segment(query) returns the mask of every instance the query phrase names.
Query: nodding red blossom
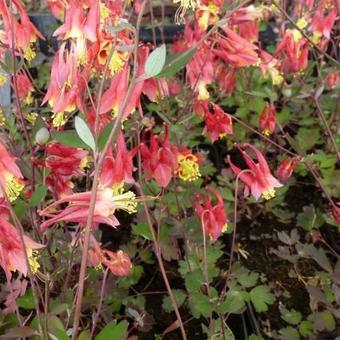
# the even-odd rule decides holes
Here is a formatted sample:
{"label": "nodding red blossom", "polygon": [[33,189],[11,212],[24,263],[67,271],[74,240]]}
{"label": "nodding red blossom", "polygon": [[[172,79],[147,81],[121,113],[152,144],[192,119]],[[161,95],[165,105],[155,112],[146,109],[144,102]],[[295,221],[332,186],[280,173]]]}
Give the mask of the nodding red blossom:
{"label": "nodding red blossom", "polygon": [[335,203],[336,206],[334,207],[332,207],[332,209],[331,213],[334,219],[337,223],[340,223],[340,201]]}
{"label": "nodding red blossom", "polygon": [[240,68],[241,67],[245,67],[258,64],[259,59],[256,46],[250,43],[232,30],[228,28],[224,29],[226,36],[219,34],[218,40],[219,48],[213,50],[214,54],[232,66]]}
{"label": "nodding red blossom", "polygon": [[312,18],[311,27],[312,28],[314,41],[320,40],[320,39],[323,35],[326,39],[330,39],[331,30],[334,25],[337,16],[337,12],[336,8],[331,9],[326,16],[325,13],[324,8],[320,7],[314,14]]}
{"label": "nodding red blossom", "polygon": [[64,18],[65,8],[63,0],[47,0],[47,3],[49,8],[54,16],[61,20]]}
{"label": "nodding red blossom", "polygon": [[260,115],[259,122],[259,129],[262,134],[266,136],[268,136],[272,134],[275,130],[276,124],[276,113],[275,106],[271,103],[267,102],[265,103],[265,107],[264,109]]}
{"label": "nodding red blossom", "polygon": [[[21,71],[17,73],[16,77],[18,93],[17,94],[20,100],[29,105],[33,102],[32,93],[34,89],[32,83],[27,74],[25,71]],[[12,87],[14,87],[14,84],[12,84]]]}
{"label": "nodding red blossom", "polygon": [[308,63],[308,59],[309,45],[307,40],[296,33],[297,32],[289,29],[285,31],[284,37],[277,47],[275,52],[275,56],[281,61],[281,70],[286,73],[294,72],[292,73],[300,72],[306,69]]}
{"label": "nodding red blossom", "polygon": [[0,142],[0,198],[6,197],[11,202],[17,199],[24,187],[24,182],[23,177],[19,168],[16,163],[16,157],[12,156],[7,150],[5,146]]}
{"label": "nodding red blossom", "polygon": [[249,148],[255,155],[257,159],[257,163],[239,146],[237,146],[241,153],[249,169],[249,171],[241,173],[242,170],[236,166],[232,163],[229,156],[227,158],[229,165],[236,175],[240,175],[239,177],[245,185],[244,191],[244,195],[248,196],[250,192],[257,201],[262,194],[263,198],[267,200],[273,198],[275,195],[275,188],[283,186],[276,178],[272,176],[266,160],[260,151],[255,147],[247,143],[243,144],[243,148]]}
{"label": "nodding red blossom", "polygon": [[325,81],[325,83],[328,89],[332,89],[336,87],[339,83],[340,77],[340,72],[331,72],[327,74]]}
{"label": "nodding red blossom", "polygon": [[213,110],[208,110],[205,112],[204,119],[205,125],[204,132],[208,133],[209,136],[213,144],[217,139],[233,133],[232,125],[232,121],[231,117],[222,110],[218,105],[211,102],[210,104]]}
{"label": "nodding red blossom", "polygon": [[201,176],[199,166],[203,162],[204,158],[200,154],[194,153],[190,149],[182,147],[178,147],[176,154],[177,164],[176,168],[175,173],[179,178],[185,181],[193,181],[197,179]]}
{"label": "nodding red blossom", "polygon": [[[39,212],[40,215],[49,218],[40,225],[41,231],[45,231],[49,226],[59,222],[71,222],[80,223],[83,227],[88,219],[91,191],[73,194],[60,199]],[[97,191],[94,213],[93,222],[95,228],[99,223],[103,223],[115,227],[119,225],[119,222],[114,215],[117,209],[124,210],[130,213],[136,212],[136,208],[137,204],[135,200],[135,196],[133,192],[129,191],[122,194],[115,194],[111,188],[102,188]],[[56,210],[56,207],[64,203],[70,203],[65,209]]]}
{"label": "nodding red blossom", "polygon": [[66,123],[65,112],[72,112],[77,105],[80,110],[82,109],[82,93],[85,88],[85,76],[79,73],[77,66],[77,59],[74,44],[71,44],[70,49],[66,49],[66,44],[63,43],[54,58],[54,59],[51,71],[50,83],[46,94],[43,100],[42,105],[48,101],[49,105],[52,107],[54,115],[53,126],[60,127]]}
{"label": "nodding red blossom", "polygon": [[220,10],[224,3],[223,0],[200,0],[197,5],[195,9],[195,17],[197,21],[200,28],[204,30],[208,29],[208,25],[212,25],[213,24],[218,20],[218,14]]}
{"label": "nodding red blossom", "polygon": [[88,10],[86,13],[82,2],[78,0],[69,0],[68,6],[65,10],[65,22],[54,32],[53,36],[60,36],[63,40],[68,39],[74,39],[76,47],[76,53],[77,59],[81,64],[85,64],[87,61],[87,40],[93,42],[97,41],[99,22],[99,0],[92,0]]}
{"label": "nodding red blossom", "polygon": [[29,261],[29,263],[33,272],[39,269],[39,265],[34,255],[34,250],[43,248],[44,246],[34,241],[27,236],[23,235],[24,246],[22,243],[19,231],[8,221],[8,207],[4,200],[1,200],[0,204],[2,212],[7,209],[7,214],[3,212],[0,216],[0,264],[3,269],[10,278],[12,272],[18,271],[26,276],[28,271],[25,255],[25,250]]}
{"label": "nodding red blossom", "polygon": [[280,163],[275,173],[275,174],[279,180],[283,182],[287,180],[292,174],[295,169],[300,162],[300,158],[298,157],[293,157],[295,158],[286,157],[288,158],[284,158]]}
{"label": "nodding red blossom", "polygon": [[168,136],[168,129],[166,125],[164,134],[156,136],[151,131],[150,136],[149,143],[146,142],[145,137],[140,145],[140,149],[142,158],[143,166],[147,180],[155,179],[158,184],[162,187],[166,187],[169,183],[178,164],[177,161],[177,151],[175,146],[170,143]]}
{"label": "nodding red blossom", "polygon": [[5,29],[5,34],[6,38],[1,42],[4,44],[12,48],[12,35],[13,33],[15,47],[23,52],[24,58],[30,62],[34,58],[36,54],[33,48],[33,43],[35,43],[38,37],[41,39],[45,39],[42,35],[32,23],[29,18],[27,14],[23,5],[20,0],[13,0],[13,3],[17,10],[19,14],[20,18],[20,22],[16,19],[12,13],[10,13],[5,0],[0,0],[0,14],[2,17]]}
{"label": "nodding red blossom", "polygon": [[223,199],[219,192],[214,188],[208,185],[207,189],[216,196],[216,204],[212,204],[210,195],[205,197],[201,194],[196,194],[195,199],[195,211],[200,219],[203,228],[206,235],[208,235],[212,241],[216,241],[221,234],[222,233],[227,230],[228,225],[227,224],[228,220],[224,205]]}
{"label": "nodding red blossom", "polygon": [[57,142],[46,144],[45,149],[46,154],[45,163],[45,167],[50,168],[51,173],[63,176],[71,176],[82,175],[84,174],[83,170],[86,166],[88,161],[88,151],[77,148],[70,147]]}
{"label": "nodding red blossom", "polygon": [[218,83],[220,89],[221,89],[227,94],[232,94],[234,91],[236,84],[237,81],[236,72],[234,68],[228,66],[221,62],[217,65],[216,70],[216,79]]}
{"label": "nodding red blossom", "polygon": [[101,172],[100,179],[99,183],[101,187],[108,187],[114,189],[120,189],[124,186],[124,182],[129,183],[134,183],[133,174],[134,169],[133,162],[133,158],[136,151],[128,151],[125,142],[123,134],[121,132],[118,136],[117,141],[115,152],[115,156],[113,156],[112,148],[109,149],[104,160]]}
{"label": "nodding red blossom", "polygon": [[261,72],[264,77],[268,77],[268,75],[271,77],[273,85],[281,85],[284,79],[280,71],[279,70],[279,61],[270,54],[263,50],[260,50],[260,56],[261,60],[260,67]]}
{"label": "nodding red blossom", "polygon": [[[191,88],[196,90],[198,100],[206,100],[210,96],[206,86],[212,83],[215,77],[214,63],[215,57],[211,50],[211,43],[209,40],[200,45],[191,59],[186,66],[186,76]],[[197,22],[193,23],[196,25],[192,28],[188,21],[186,24],[183,38],[173,44],[173,48],[174,52],[181,52],[195,46],[200,39],[201,39],[205,32],[198,27]]]}
{"label": "nodding red blossom", "polygon": [[88,264],[97,268],[99,268],[103,265],[107,267],[114,275],[119,276],[126,276],[130,274],[132,266],[131,261],[129,257],[126,253],[121,250],[117,252],[113,252],[106,249],[102,249],[96,239],[91,234],[90,242],[90,246],[88,252]]}

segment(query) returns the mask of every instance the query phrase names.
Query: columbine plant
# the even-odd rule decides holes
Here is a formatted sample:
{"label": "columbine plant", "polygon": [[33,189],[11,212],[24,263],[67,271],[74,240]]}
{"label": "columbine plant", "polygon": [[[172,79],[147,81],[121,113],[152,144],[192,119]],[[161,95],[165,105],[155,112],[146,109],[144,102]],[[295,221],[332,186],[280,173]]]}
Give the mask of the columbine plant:
{"label": "columbine plant", "polygon": [[[59,23],[52,36],[59,48],[48,56],[43,56],[37,43],[46,39],[32,22],[21,0],[0,0],[0,85],[11,88],[11,105],[0,109],[0,265],[4,272],[0,295],[4,304],[1,331],[4,337],[47,339],[131,339],[143,332],[151,339],[165,337],[173,331],[176,338],[232,339],[229,314],[247,316],[254,327],[248,339],[316,337],[322,331],[334,336],[339,286],[337,271],[339,250],[331,235],[339,221],[338,185],[340,155],[336,124],[339,111],[340,64],[338,58],[340,7],[335,0],[297,1],[288,6],[276,0],[258,3],[212,0],[173,1],[177,7],[169,19],[185,26],[167,45],[166,26],[159,25],[154,2],[137,0],[132,3],[120,0],[48,0],[48,7]],[[256,267],[266,256],[256,252],[267,251],[292,264],[288,279],[297,278],[312,297],[304,313],[285,308],[293,304],[279,279],[272,279],[271,266]],[[302,230],[277,234],[284,246],[257,249],[246,242],[262,239],[258,234],[263,225],[269,229],[263,235],[272,235],[272,228],[289,228],[295,223]],[[272,312],[262,317],[276,298],[282,320],[298,329],[286,325],[278,330],[271,330]],[[143,24],[151,29],[152,41],[145,41]],[[193,318],[202,325],[201,330],[192,325]],[[312,266],[316,263],[322,268],[321,273]]]}

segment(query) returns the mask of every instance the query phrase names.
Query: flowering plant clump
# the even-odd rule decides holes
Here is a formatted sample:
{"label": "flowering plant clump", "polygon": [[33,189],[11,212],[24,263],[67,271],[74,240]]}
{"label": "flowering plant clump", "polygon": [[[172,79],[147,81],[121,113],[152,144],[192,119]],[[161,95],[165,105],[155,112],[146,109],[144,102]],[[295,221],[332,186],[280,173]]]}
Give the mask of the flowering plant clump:
{"label": "flowering plant clump", "polygon": [[40,5],[56,23],[51,34],[39,28],[38,16],[30,13],[36,2],[17,0],[0,0],[0,86],[3,94],[0,100],[0,259],[1,337],[43,339],[290,339],[336,338],[336,324],[339,319],[339,233],[340,91],[340,5],[338,0],[293,1],[178,0],[161,5],[151,0],[48,0]]}

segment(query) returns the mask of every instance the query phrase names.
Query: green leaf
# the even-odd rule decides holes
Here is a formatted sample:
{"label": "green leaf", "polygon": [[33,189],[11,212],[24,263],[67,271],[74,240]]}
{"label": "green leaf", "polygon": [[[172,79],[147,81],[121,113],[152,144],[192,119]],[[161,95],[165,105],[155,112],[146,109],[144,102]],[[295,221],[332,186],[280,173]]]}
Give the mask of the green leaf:
{"label": "green leaf", "polygon": [[121,340],[125,338],[125,334],[127,330],[129,324],[125,321],[119,322],[121,323],[116,324],[116,321],[112,321],[104,327],[101,331],[95,338],[95,340]]}
{"label": "green leaf", "polygon": [[88,126],[84,120],[78,116],[76,116],[75,119],[75,129],[81,140],[87,145],[94,151],[96,150],[96,147],[94,138],[92,133]]}
{"label": "green leaf", "polygon": [[130,288],[132,285],[137,284],[143,273],[143,266],[139,265],[135,265],[137,266],[133,266],[131,272],[129,276],[119,278],[117,284],[119,288]]}
{"label": "green leaf", "polygon": [[297,224],[307,231],[310,231],[315,228],[316,229],[322,226],[324,222],[324,220],[320,212],[316,211],[313,205],[309,205],[311,206],[305,206],[303,207],[303,211],[297,215]]}
{"label": "green leaf", "polygon": [[320,130],[315,128],[311,129],[312,128],[300,128],[295,138],[296,142],[305,152],[312,148],[318,142],[320,138]]}
{"label": "green leaf", "polygon": [[170,77],[174,75],[185,66],[187,65],[187,64],[194,55],[196,50],[195,48],[190,48],[190,49],[186,51],[173,54],[168,56],[162,71],[157,75],[157,78],[164,77]]}
{"label": "green leaf", "polygon": [[17,305],[21,308],[26,309],[34,309],[35,307],[35,305],[33,293],[31,288],[29,288],[23,296],[19,297],[16,301]]}
{"label": "green leaf", "polygon": [[88,146],[82,141],[74,130],[69,130],[67,131],[52,131],[51,134],[53,139],[58,142],[71,147],[80,148],[88,148]]}
{"label": "green leaf", "polygon": [[281,309],[280,307],[281,318],[288,323],[292,325],[297,325],[301,322],[302,316],[302,314],[294,309],[289,310],[283,307]]}
{"label": "green leaf", "polygon": [[43,185],[37,185],[35,188],[35,190],[30,199],[29,204],[32,207],[37,207],[40,203],[45,197],[47,193],[47,186]]}
{"label": "green leaf", "polygon": [[98,139],[98,148],[101,152],[103,150],[105,146],[110,134],[114,124],[114,122],[110,122],[112,123],[107,124],[101,133]]}
{"label": "green leaf", "polygon": [[215,308],[218,313],[235,313],[239,312],[243,307],[244,309],[245,303],[243,293],[243,292],[235,290],[230,290],[227,294],[224,301],[219,305]]}
{"label": "green leaf", "polygon": [[313,323],[311,321],[305,320],[303,321],[302,321],[299,327],[299,331],[302,336],[309,338],[313,335]]}
{"label": "green leaf", "polygon": [[336,325],[335,319],[331,313],[327,311],[322,311],[324,312],[318,312],[314,313],[307,318],[314,323],[314,327],[319,331],[324,331],[324,330],[328,331],[332,331],[335,329]]}
{"label": "green leaf", "polygon": [[263,340],[263,337],[253,334],[251,334],[248,338],[248,340]]}
{"label": "green leaf", "polygon": [[66,333],[64,326],[61,320],[56,316],[50,316],[47,321],[48,331],[52,334],[56,336],[56,339],[61,340],[68,340],[69,338]]}
{"label": "green leaf", "polygon": [[199,292],[194,292],[196,293],[192,293],[189,297],[189,306],[193,316],[198,319],[200,316],[207,317],[209,316],[213,309],[211,304],[210,304],[208,296],[205,295]]}
{"label": "green leaf", "polygon": [[152,240],[152,237],[148,224],[143,222],[132,226],[133,233],[144,238],[148,240]]}
{"label": "green leaf", "polygon": [[257,312],[264,312],[268,310],[268,305],[273,303],[274,301],[274,297],[272,293],[271,294],[270,289],[268,286],[264,285],[259,285],[251,290],[250,293],[250,298]]}
{"label": "green leaf", "polygon": [[250,272],[246,273],[242,273],[242,274],[237,276],[237,279],[240,284],[245,287],[248,288],[255,286],[259,277],[259,274],[255,272]]}
{"label": "green leaf", "polygon": [[61,340],[70,340],[71,338],[67,335],[66,331],[58,328],[53,332],[53,335],[57,336],[56,337],[56,339]]}
{"label": "green leaf", "polygon": [[197,269],[197,270],[190,272],[189,273],[185,275],[185,285],[188,292],[192,292],[196,290],[199,290],[204,281],[203,275],[200,269]]}
{"label": "green leaf", "polygon": [[38,334],[35,330],[29,327],[25,326],[21,327],[16,327],[8,329],[8,331],[4,334],[0,336],[0,338],[9,339],[15,339],[28,338]]}
{"label": "green leaf", "polygon": [[164,66],[166,58],[166,46],[167,45],[163,44],[159,47],[158,47],[153,51],[151,53],[148,57],[145,64],[145,74],[143,78],[146,79],[153,77],[154,77],[159,74],[162,70]]}
{"label": "green leaf", "polygon": [[299,332],[295,329],[293,327],[289,326],[289,327],[284,328],[280,330],[280,331],[281,336],[280,339],[285,340],[299,340],[300,338]]}
{"label": "green leaf", "polygon": [[[172,291],[174,295],[178,308],[180,308],[184,302],[187,296],[185,292],[183,290],[177,289],[173,289]],[[171,302],[171,300],[169,296],[164,296],[163,298],[163,302],[162,307],[165,311],[169,313],[173,311],[173,306]]]}

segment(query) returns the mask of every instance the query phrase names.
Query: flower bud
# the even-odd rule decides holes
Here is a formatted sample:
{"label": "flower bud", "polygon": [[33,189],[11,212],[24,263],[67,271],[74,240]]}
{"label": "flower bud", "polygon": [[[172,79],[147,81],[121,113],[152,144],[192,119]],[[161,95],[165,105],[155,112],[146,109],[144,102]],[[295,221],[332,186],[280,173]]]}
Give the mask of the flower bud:
{"label": "flower bud", "polygon": [[275,108],[273,104],[267,102],[264,109],[261,114],[260,116],[259,123],[259,128],[262,134],[266,136],[268,136],[272,134],[275,130],[276,124],[276,113]]}
{"label": "flower bud", "polygon": [[35,142],[38,144],[46,144],[50,137],[49,132],[47,128],[43,127],[44,128],[39,129],[36,134],[35,137]]}
{"label": "flower bud", "polygon": [[284,158],[279,165],[275,173],[277,177],[280,181],[285,181],[291,176],[293,172],[296,168],[300,161],[300,158],[298,157],[294,157],[296,158]]}

